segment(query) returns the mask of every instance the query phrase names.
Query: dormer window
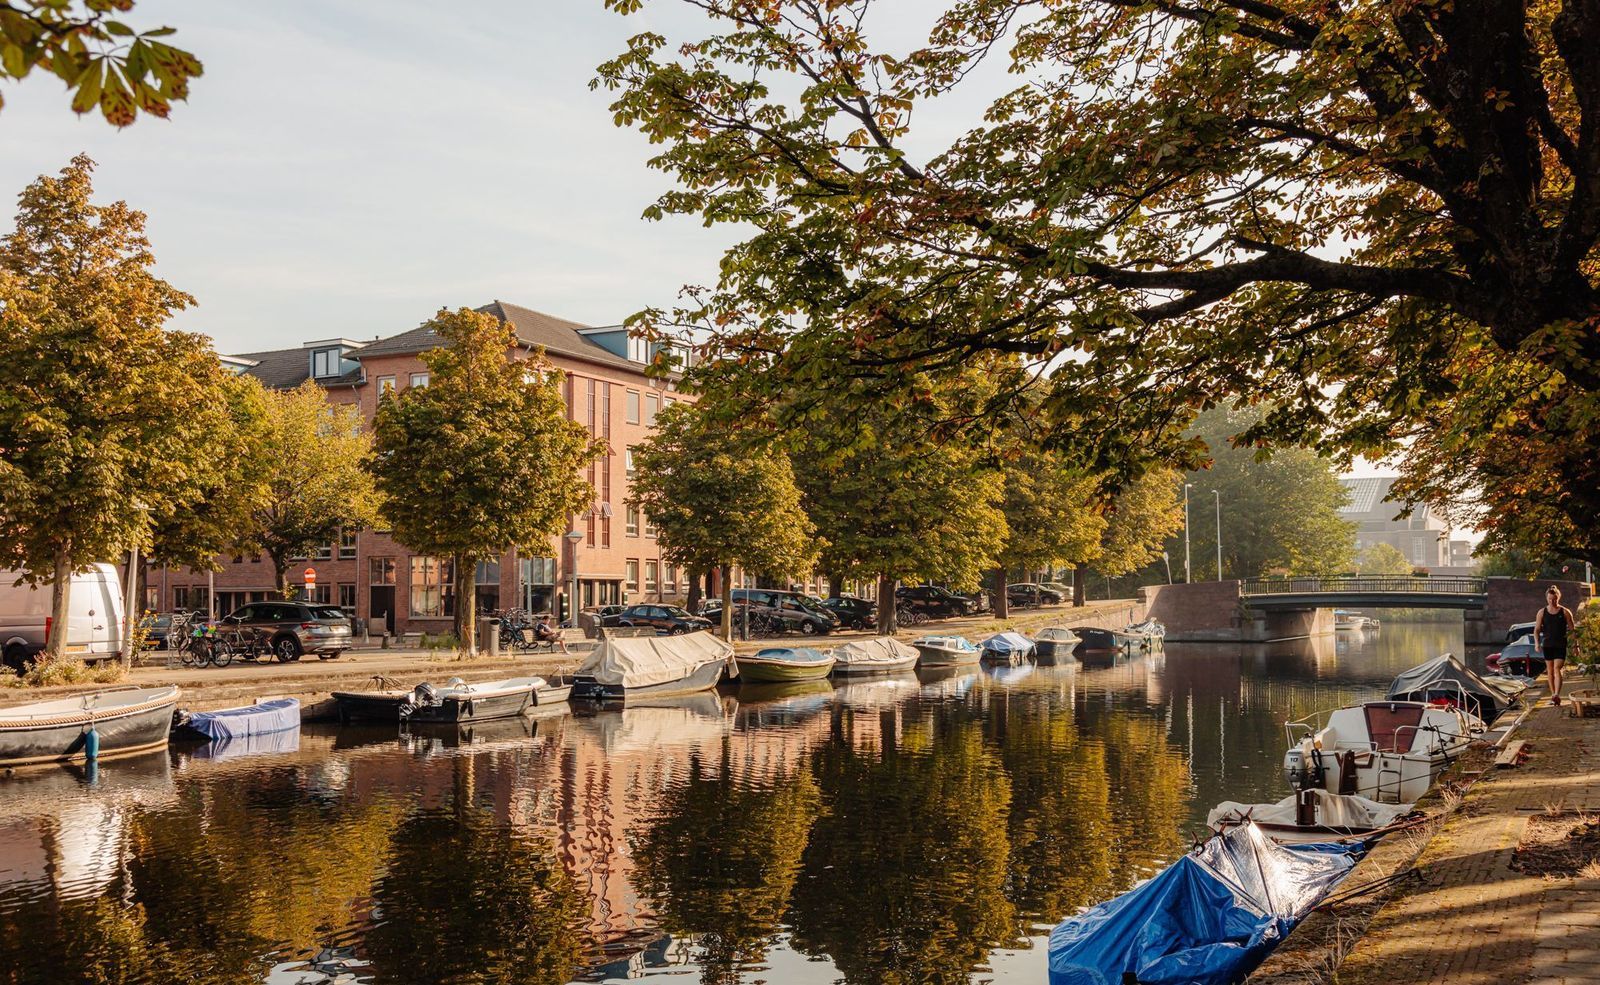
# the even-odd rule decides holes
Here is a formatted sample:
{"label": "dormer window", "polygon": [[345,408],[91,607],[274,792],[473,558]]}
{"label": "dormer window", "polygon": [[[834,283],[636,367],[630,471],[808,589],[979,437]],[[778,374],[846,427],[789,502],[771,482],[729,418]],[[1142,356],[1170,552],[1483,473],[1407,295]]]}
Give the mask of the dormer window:
{"label": "dormer window", "polygon": [[311,373],[313,378],[318,379],[332,378],[341,375],[340,363],[341,351],[337,348],[314,349],[311,355]]}
{"label": "dormer window", "polygon": [[629,335],[628,340],[628,360],[640,363],[649,363],[649,348],[647,340],[639,336]]}

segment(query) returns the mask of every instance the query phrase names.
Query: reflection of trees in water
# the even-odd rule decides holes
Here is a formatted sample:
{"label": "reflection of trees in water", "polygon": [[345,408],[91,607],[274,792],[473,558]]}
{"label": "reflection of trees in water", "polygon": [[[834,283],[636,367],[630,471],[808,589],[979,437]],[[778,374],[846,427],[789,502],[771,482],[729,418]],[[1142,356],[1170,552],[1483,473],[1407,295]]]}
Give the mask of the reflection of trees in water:
{"label": "reflection of trees in water", "polygon": [[831,743],[813,756],[813,766],[826,810],[814,826],[804,856],[803,878],[795,888],[792,915],[794,946],[804,954],[831,956],[844,981],[854,983],[966,982],[969,971],[983,961],[992,945],[1011,938],[1014,910],[1004,891],[1009,857],[1005,823],[1011,788],[997,758],[986,749],[978,724],[945,720],[908,727],[898,743],[882,752]]}
{"label": "reflection of trees in water", "polygon": [[385,874],[373,891],[377,923],[366,933],[366,950],[378,983],[459,983],[475,985],[556,985],[570,981],[582,957],[588,903],[559,862],[550,842],[519,833],[476,804],[472,784],[473,756],[452,760],[457,785],[449,808],[417,811],[400,822],[389,839]]}
{"label": "reflection of trees in water", "polygon": [[691,761],[687,779],[662,797],[655,819],[634,842],[638,889],[655,901],[664,928],[679,935],[696,935],[703,982],[737,982],[741,963],[761,961],[778,927],[799,872],[801,855],[822,801],[815,782],[808,772],[762,784],[732,777],[728,749],[724,746],[721,765],[708,772],[698,755]]}
{"label": "reflection of trees in water", "polygon": [[[0,897],[0,980],[12,985],[56,985],[67,982],[95,985],[195,981],[183,956],[148,936],[144,908],[139,904],[127,905],[111,895],[90,899],[65,900],[56,905],[42,899],[20,908]],[[260,981],[260,975],[236,976],[217,981]]]}

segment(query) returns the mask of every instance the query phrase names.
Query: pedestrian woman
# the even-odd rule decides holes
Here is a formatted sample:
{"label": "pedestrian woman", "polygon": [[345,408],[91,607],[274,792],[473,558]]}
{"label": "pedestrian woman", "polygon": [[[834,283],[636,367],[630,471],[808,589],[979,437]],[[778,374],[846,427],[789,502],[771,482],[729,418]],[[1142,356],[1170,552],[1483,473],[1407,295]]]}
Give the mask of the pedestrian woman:
{"label": "pedestrian woman", "polygon": [[1561,705],[1562,671],[1567,654],[1569,633],[1575,623],[1573,613],[1560,603],[1561,593],[1555,585],[1547,589],[1545,606],[1540,609],[1535,619],[1534,636],[1535,648],[1541,650],[1547,665],[1548,679],[1554,705]]}

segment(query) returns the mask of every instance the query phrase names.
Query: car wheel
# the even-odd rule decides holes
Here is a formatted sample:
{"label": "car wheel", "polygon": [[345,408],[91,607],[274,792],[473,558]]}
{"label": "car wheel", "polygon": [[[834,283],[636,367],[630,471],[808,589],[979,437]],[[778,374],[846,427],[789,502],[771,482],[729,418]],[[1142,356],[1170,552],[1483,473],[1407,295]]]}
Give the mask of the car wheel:
{"label": "car wheel", "polygon": [[820,631],[818,625],[810,621],[804,621],[799,624],[799,629],[802,635],[817,635]]}
{"label": "car wheel", "polygon": [[27,659],[26,649],[22,646],[14,644],[4,649],[3,661],[4,665],[20,674],[26,669]]}
{"label": "car wheel", "polygon": [[681,635],[685,632],[684,627],[675,625],[668,629],[668,635],[674,636]]}
{"label": "car wheel", "polygon": [[298,660],[302,652],[302,648],[297,638],[292,635],[284,635],[277,638],[273,644],[273,652],[279,662],[285,663]]}

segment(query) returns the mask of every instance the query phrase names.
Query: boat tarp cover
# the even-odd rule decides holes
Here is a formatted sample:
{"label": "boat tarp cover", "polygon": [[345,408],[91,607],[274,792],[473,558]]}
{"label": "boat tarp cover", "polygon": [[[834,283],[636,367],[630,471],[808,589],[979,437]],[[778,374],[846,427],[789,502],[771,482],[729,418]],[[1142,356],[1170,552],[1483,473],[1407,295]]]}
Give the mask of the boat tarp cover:
{"label": "boat tarp cover", "polygon": [[981,645],[983,649],[1002,654],[1025,653],[1032,651],[1034,647],[1033,641],[1018,633],[1010,631],[1004,631],[993,635],[984,640]]}
{"label": "boat tarp cover", "polygon": [[852,666],[868,666],[879,663],[893,664],[917,657],[918,651],[893,637],[880,636],[850,642],[835,648],[834,654],[838,662]]}
{"label": "boat tarp cover", "polygon": [[1230,985],[1245,978],[1346,875],[1365,852],[1365,846],[1326,844],[1283,846],[1273,843],[1256,825],[1244,824],[1212,838],[1139,887],[1062,922],[1051,933],[1048,950],[1049,985],[1114,985],[1133,980],[1150,985]]}
{"label": "boat tarp cover", "polygon": [[708,632],[701,631],[677,636],[606,639],[600,643],[575,674],[593,676],[601,684],[631,688],[647,687],[681,680],[709,661],[720,659],[731,662],[734,650],[730,645]]}
{"label": "boat tarp cover", "polygon": [[1515,695],[1487,681],[1464,666],[1453,655],[1445,654],[1410,669],[1394,679],[1387,693],[1388,700],[1429,700],[1430,696],[1436,697],[1464,693],[1469,706],[1465,708],[1485,722],[1491,722],[1515,702]]}
{"label": "boat tarp cover", "polygon": [[[1316,826],[1323,828],[1362,832],[1389,825],[1411,810],[1411,804],[1382,804],[1357,795],[1340,795],[1320,792],[1315,801]],[[1247,804],[1229,801],[1223,802],[1210,812],[1207,824],[1214,827],[1220,822],[1232,823],[1246,817],[1259,822],[1284,826],[1296,825],[1297,799],[1294,794],[1274,804]]]}
{"label": "boat tarp cover", "polygon": [[1037,639],[1041,642],[1065,642],[1079,640],[1078,635],[1071,629],[1064,627],[1050,627],[1038,632]]}
{"label": "boat tarp cover", "polygon": [[294,698],[282,698],[253,705],[208,712],[191,712],[184,724],[211,739],[234,739],[298,729],[301,723],[300,702]]}

